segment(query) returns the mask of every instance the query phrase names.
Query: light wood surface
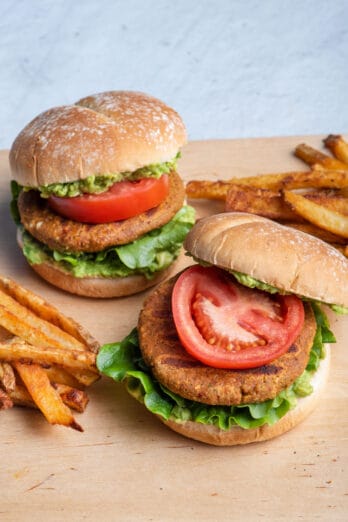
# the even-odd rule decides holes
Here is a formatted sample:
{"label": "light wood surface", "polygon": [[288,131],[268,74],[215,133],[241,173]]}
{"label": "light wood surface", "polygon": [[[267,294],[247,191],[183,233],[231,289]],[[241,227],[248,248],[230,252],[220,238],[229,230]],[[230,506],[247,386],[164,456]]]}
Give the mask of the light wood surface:
{"label": "light wood surface", "polygon": [[[342,521],[348,519],[348,419],[347,352],[348,318],[330,315],[331,323],[338,340],[332,351],[332,368],[326,394],[320,406],[307,420],[290,432],[273,441],[232,448],[215,448],[186,439],[167,429],[124,391],[123,387],[104,378],[89,390],[90,402],[86,412],[77,418],[86,430],[81,434],[69,429],[49,426],[40,413],[18,408],[0,412],[0,521],[63,520],[138,521],[252,521],[256,520],[287,521],[303,520]],[[9,173],[6,154],[4,150],[0,156],[0,273],[14,278],[23,285],[39,294],[84,325],[101,343],[119,340],[135,326],[145,293],[125,299],[95,300],[70,296],[41,281],[27,265],[15,242],[15,227],[9,216]],[[179,171],[186,180],[194,178],[218,178],[303,168],[302,163],[291,155],[291,151],[301,140],[320,148],[320,137],[294,137],[288,138],[192,142],[184,149]],[[199,215],[221,211],[220,205],[204,202],[196,205]],[[190,262],[183,256],[180,261],[182,266]]]}

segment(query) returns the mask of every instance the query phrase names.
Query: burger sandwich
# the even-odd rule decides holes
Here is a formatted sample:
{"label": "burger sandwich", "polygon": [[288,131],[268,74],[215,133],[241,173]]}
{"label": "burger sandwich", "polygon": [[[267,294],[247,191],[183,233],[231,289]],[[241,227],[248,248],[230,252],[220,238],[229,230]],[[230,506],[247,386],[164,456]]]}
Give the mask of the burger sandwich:
{"label": "burger sandwich", "polygon": [[72,105],[53,108],[39,115],[22,130],[13,143],[9,157],[12,176],[12,213],[18,226],[18,241],[26,258],[34,270],[53,285],[75,294],[93,297],[115,297],[137,293],[166,277],[179,253],[184,238],[194,223],[194,210],[184,204],[185,190],[176,168],[182,145],[186,142],[186,130],[181,118],[174,110],[155,98],[138,92],[112,91],[89,96]]}
{"label": "burger sandwich", "polygon": [[348,260],[337,250],[318,239],[258,216],[244,213],[225,213],[201,219],[188,234],[184,246],[197,263],[159,285],[147,298],[139,317],[138,327],[123,342],[105,345],[98,354],[97,363],[100,371],[118,381],[125,381],[128,391],[169,427],[187,437],[215,445],[236,445],[271,439],[294,427],[312,411],[328,376],[330,353],[327,344],[335,341],[321,305],[327,305],[338,313],[348,313]]}

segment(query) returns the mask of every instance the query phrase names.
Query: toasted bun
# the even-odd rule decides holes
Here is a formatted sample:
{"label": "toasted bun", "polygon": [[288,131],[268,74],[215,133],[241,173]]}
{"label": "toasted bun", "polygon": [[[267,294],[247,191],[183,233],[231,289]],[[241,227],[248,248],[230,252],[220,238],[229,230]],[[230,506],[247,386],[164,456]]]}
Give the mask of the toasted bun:
{"label": "toasted bun", "polygon": [[[57,263],[45,262],[40,264],[30,264],[31,268],[45,280],[55,286],[70,293],[86,297],[103,298],[121,297],[131,295],[140,292],[157,284],[171,275],[175,270],[176,262],[172,263],[168,268],[159,272],[150,280],[142,275],[134,275],[126,277],[109,278],[99,277],[94,277],[76,278]],[[20,247],[23,248],[22,236],[20,229],[17,229],[17,241]]]}
{"label": "toasted bun", "polygon": [[288,413],[272,426],[265,425],[255,429],[244,429],[237,426],[225,431],[211,425],[207,425],[191,421],[182,422],[168,421],[161,419],[169,428],[189,438],[213,445],[220,446],[232,446],[264,441],[274,438],[290,430],[305,419],[315,408],[321,396],[326,384],[328,378],[330,365],[330,349],[327,347],[325,359],[321,363],[311,382],[313,387],[313,391],[311,395],[299,399],[296,407]]}
{"label": "toasted bun", "polygon": [[9,157],[13,179],[22,185],[34,187],[55,183],[64,183],[86,178],[91,175],[114,173],[130,172],[147,165],[170,160],[177,154],[178,150],[186,141],[186,130],[180,116],[172,109],[159,100],[143,93],[124,91],[111,91],[90,96],[79,101],[74,105],[53,108],[39,115],[22,130],[13,143]]}
{"label": "toasted bun", "polygon": [[332,246],[314,237],[300,231],[292,229],[257,215],[242,213],[223,213],[202,219],[195,225],[186,238],[184,246],[188,252],[196,258],[224,269],[241,272],[281,290],[330,304],[348,306],[348,260]]}

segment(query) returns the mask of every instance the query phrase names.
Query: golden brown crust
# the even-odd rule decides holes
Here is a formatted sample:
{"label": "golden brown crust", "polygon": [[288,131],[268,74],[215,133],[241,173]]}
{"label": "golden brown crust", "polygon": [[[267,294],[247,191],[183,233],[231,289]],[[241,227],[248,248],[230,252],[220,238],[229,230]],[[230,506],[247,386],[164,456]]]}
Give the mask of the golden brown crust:
{"label": "golden brown crust", "polygon": [[325,360],[321,362],[320,367],[312,380],[313,390],[312,394],[304,398],[299,398],[297,406],[272,426],[266,425],[253,429],[245,429],[235,426],[226,431],[213,426],[191,421],[179,423],[172,420],[165,421],[161,419],[169,428],[182,435],[195,440],[209,444],[219,446],[232,446],[264,441],[277,437],[290,430],[310,415],[315,408],[325,388],[329,373],[330,363],[330,351],[328,347]]}
{"label": "golden brown crust", "polygon": [[170,186],[169,193],[166,199],[157,207],[141,214],[122,221],[102,224],[90,224],[73,221],[63,217],[51,210],[46,200],[40,197],[37,191],[21,192],[18,201],[18,207],[22,223],[25,229],[35,238],[48,246],[53,250],[73,252],[97,252],[116,245],[127,244],[150,231],[166,224],[182,206],[185,195],[183,183],[178,174],[173,171],[169,174]]}
{"label": "golden brown crust", "polygon": [[348,306],[348,259],[330,245],[308,234],[287,227],[254,214],[240,213],[224,213],[201,219],[187,236],[184,245],[190,254],[204,261],[228,270],[238,271],[282,290],[328,303]]}
{"label": "golden brown crust", "polygon": [[10,153],[10,164],[13,178],[22,185],[35,187],[52,183],[61,183],[83,179],[91,175],[114,173],[131,172],[146,165],[170,160],[176,155],[179,149],[186,141],[186,131],[180,116],[172,109],[159,100],[142,93],[123,91],[112,91],[87,97],[73,105],[53,108],[39,115],[24,128],[14,141]]}
{"label": "golden brown crust", "polygon": [[[63,290],[73,294],[86,297],[101,298],[121,297],[138,293],[159,283],[174,273],[176,265],[176,260],[171,266],[166,269],[159,272],[150,280],[142,275],[134,275],[126,277],[110,278],[102,278],[94,277],[78,278],[66,271],[57,263],[46,262],[46,263],[30,265],[33,270],[49,283]],[[17,235],[17,242],[22,249],[22,243],[20,230],[18,228]]]}
{"label": "golden brown crust", "polygon": [[157,379],[170,390],[188,399],[212,405],[233,405],[260,402],[273,398],[282,390],[291,384],[305,369],[316,330],[316,323],[311,307],[306,305],[305,325],[299,337],[284,355],[267,365],[257,368],[246,370],[232,370],[218,369],[206,366],[189,355],[182,346],[177,335],[171,312],[171,299],[172,289],[176,280],[177,276],[170,280],[163,282],[147,297],[140,315],[138,324],[140,344],[144,359]]}

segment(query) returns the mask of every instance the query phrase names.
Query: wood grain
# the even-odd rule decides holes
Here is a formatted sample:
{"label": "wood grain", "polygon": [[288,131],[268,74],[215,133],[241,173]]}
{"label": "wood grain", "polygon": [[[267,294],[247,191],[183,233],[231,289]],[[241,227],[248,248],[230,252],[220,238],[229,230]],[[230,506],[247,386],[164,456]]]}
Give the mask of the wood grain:
{"label": "wood grain", "polygon": [[[87,519],[136,521],[253,521],[257,520],[278,521],[341,521],[346,520],[348,511],[348,421],[347,348],[348,318],[330,315],[338,341],[332,352],[332,367],[327,392],[321,406],[303,423],[290,432],[273,441],[236,448],[213,448],[184,438],[167,429],[126,393],[122,387],[104,378],[90,389],[90,403],[85,413],[77,418],[86,431],[82,434],[62,428],[49,426],[40,413],[19,408],[1,412],[0,435],[1,454],[0,469],[0,517],[1,521],[61,520],[67,517],[70,521]],[[27,266],[15,242],[15,227],[9,216],[9,173],[6,151],[0,153],[0,273],[14,278],[21,284],[36,292],[84,325],[102,343],[121,339],[136,323],[137,315],[146,293],[126,298],[101,301],[71,296],[46,284]],[[186,180],[195,178],[216,179],[301,168],[301,162],[290,153],[298,143],[305,141],[312,146],[320,147],[321,137],[302,137],[192,142],[184,149],[180,167],[181,174]],[[199,216],[222,210],[220,203],[195,202]],[[182,255],[181,267],[190,262]]]}

